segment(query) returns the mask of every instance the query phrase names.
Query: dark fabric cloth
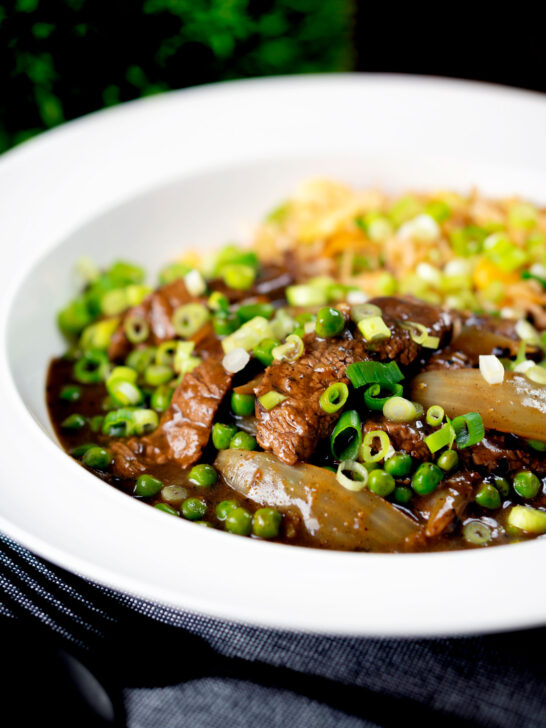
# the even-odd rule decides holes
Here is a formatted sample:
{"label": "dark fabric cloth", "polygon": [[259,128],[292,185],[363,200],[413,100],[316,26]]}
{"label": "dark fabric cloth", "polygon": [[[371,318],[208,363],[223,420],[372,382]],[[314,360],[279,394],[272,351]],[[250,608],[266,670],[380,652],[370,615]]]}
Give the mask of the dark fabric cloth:
{"label": "dark fabric cloth", "polygon": [[126,724],[132,728],[173,728],[186,725],[198,728],[313,726],[357,728],[397,725],[464,725],[541,728],[546,725],[545,663],[546,631],[541,629],[471,638],[405,640],[344,638],[261,629],[178,611],[112,591],[68,573],[45,562],[7,538],[0,538],[0,612],[3,624],[22,624],[39,630],[91,668],[96,676],[118,693],[124,707]]}

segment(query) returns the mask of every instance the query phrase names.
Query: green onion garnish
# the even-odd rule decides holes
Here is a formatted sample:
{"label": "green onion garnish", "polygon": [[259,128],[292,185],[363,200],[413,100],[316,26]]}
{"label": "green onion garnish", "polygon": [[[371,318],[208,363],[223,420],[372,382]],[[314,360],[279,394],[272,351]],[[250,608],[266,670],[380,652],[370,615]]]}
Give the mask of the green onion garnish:
{"label": "green onion garnish", "polygon": [[[389,436],[383,430],[378,430],[376,431],[368,431],[364,437],[361,450],[361,459],[366,463],[377,462],[385,458],[391,445]],[[376,439],[379,439],[380,445],[375,454],[372,454],[372,448]]]}
{"label": "green onion garnish", "polygon": [[425,438],[425,441],[431,453],[435,453],[443,447],[451,445],[454,438],[454,432],[452,424],[446,423],[438,430]]}
{"label": "green onion garnish", "polygon": [[288,398],[279,392],[272,390],[258,398],[260,403],[265,410],[270,410]]}
{"label": "green onion garnish", "polygon": [[383,414],[389,421],[398,422],[408,422],[417,418],[419,413],[414,403],[407,399],[399,396],[393,396],[386,401],[383,408]]}
{"label": "green onion garnish", "polygon": [[350,364],[346,369],[346,373],[354,387],[358,388],[365,385],[376,383],[385,386],[393,385],[401,381],[404,377],[396,362],[392,361],[387,364],[373,361],[363,361]]}
{"label": "green onion garnish", "polygon": [[[336,473],[336,479],[343,487],[351,491],[357,492],[366,487],[369,475],[367,469],[359,463],[352,460],[346,460],[341,462]],[[344,474],[344,470],[355,474],[355,478],[350,478]]]}
{"label": "green onion garnish", "polygon": [[336,412],[343,407],[347,400],[349,393],[348,386],[342,382],[336,382],[328,387],[322,394],[319,401],[322,409],[329,414]]}
{"label": "green onion garnish", "polygon": [[458,448],[462,449],[473,446],[481,441],[484,437],[485,431],[482,419],[480,414],[476,412],[472,412],[457,417],[452,420],[451,424],[455,432],[455,441]]}
{"label": "green onion garnish", "polygon": [[362,440],[362,428],[359,414],[353,409],[342,414],[332,433],[330,440],[330,444],[332,455],[339,460],[355,460],[359,452]]}
{"label": "green onion garnish", "polygon": [[371,342],[379,341],[391,337],[391,331],[380,316],[371,316],[363,319],[356,325],[366,341]]}
{"label": "green onion garnish", "polygon": [[426,413],[426,422],[431,426],[439,426],[442,422],[444,418],[445,414],[444,410],[441,406],[437,405],[433,405],[429,407]]}
{"label": "green onion garnish", "polygon": [[295,334],[287,336],[285,343],[278,346],[273,349],[272,352],[273,359],[279,361],[284,361],[293,362],[300,358],[304,352],[305,348],[301,337]]}
{"label": "green onion garnish", "polygon": [[190,303],[179,307],[175,311],[172,317],[172,323],[176,334],[183,338],[188,338],[194,335],[209,319],[209,313],[207,309],[204,305],[197,303]]}
{"label": "green onion garnish", "polygon": [[134,344],[140,343],[146,341],[150,333],[150,328],[145,318],[138,314],[134,313],[127,316],[124,323],[124,327],[125,333],[129,341]]}
{"label": "green onion garnish", "polygon": [[[364,399],[365,403],[370,410],[382,410],[387,400],[394,396],[401,396],[403,393],[403,386],[398,383],[393,384],[372,384],[364,391]],[[388,394],[382,394],[385,390]]]}

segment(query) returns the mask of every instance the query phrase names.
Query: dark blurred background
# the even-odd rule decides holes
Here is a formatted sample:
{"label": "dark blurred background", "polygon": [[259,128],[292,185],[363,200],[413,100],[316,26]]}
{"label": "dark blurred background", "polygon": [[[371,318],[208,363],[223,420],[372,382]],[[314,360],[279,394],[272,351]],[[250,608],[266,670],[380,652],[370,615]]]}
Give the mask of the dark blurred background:
{"label": "dark blurred background", "polygon": [[0,152],[42,131],[83,114],[130,99],[197,84],[229,79],[282,74],[347,71],[379,71],[450,76],[482,80],[546,91],[546,45],[540,23],[530,4],[520,3],[510,14],[473,7],[471,14],[459,6],[426,11],[424,6],[409,3],[406,7],[351,0],[57,0],[0,0]]}

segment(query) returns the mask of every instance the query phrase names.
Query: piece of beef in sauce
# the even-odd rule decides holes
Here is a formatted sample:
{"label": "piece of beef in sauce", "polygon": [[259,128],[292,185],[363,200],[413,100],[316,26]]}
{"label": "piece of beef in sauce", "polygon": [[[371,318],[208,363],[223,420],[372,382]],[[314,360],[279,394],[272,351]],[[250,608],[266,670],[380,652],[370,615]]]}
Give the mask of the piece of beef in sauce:
{"label": "piece of beef in sauce", "polygon": [[129,354],[133,347],[126,334],[124,326],[128,316],[141,316],[149,326],[150,332],[149,336],[145,343],[149,345],[156,345],[176,337],[176,333],[173,326],[172,317],[175,310],[183,305],[198,300],[190,295],[183,280],[177,279],[172,282],[157,289],[144,299],[141,304],[126,311],[111,341],[108,352],[109,358],[113,361],[118,361],[123,359]]}
{"label": "piece of beef in sauce", "polygon": [[451,331],[451,321],[448,315],[440,309],[418,302],[395,298],[382,297],[370,301],[381,308],[384,320],[391,330],[391,337],[370,346],[355,329],[353,334],[347,327],[343,336],[324,340],[311,333],[304,338],[305,352],[296,362],[274,362],[267,370],[256,391],[257,398],[272,390],[279,392],[288,398],[268,412],[257,400],[256,413],[258,424],[257,440],[262,448],[273,451],[284,463],[294,464],[299,460],[307,460],[313,453],[319,441],[329,435],[340,413],[327,414],[322,410],[319,400],[324,390],[334,382],[348,382],[345,372],[348,365],[355,362],[373,359],[382,361],[395,360],[403,367],[411,365],[421,352],[421,346],[413,341],[409,331],[399,325],[399,321],[411,321],[423,324],[443,342],[448,339]]}
{"label": "piece of beef in sauce", "polygon": [[149,435],[141,438],[132,438],[125,442],[112,442],[112,448],[114,463],[114,472],[120,477],[135,477],[146,470],[146,464],[160,465],[169,462],[175,463],[182,468],[187,468],[199,460],[209,440],[213,421],[221,403],[230,388],[233,375],[225,371],[220,359],[212,355],[205,359],[191,372],[186,374],[174,393],[169,407],[163,414],[155,431]]}

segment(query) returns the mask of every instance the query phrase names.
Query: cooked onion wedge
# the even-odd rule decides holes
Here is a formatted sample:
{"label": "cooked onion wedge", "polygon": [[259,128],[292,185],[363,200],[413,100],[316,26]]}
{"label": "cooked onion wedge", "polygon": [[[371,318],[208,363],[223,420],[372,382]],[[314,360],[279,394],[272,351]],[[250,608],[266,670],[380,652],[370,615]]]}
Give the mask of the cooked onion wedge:
{"label": "cooked onion wedge", "polygon": [[[479,356],[493,353],[495,349],[507,350],[513,356],[517,355],[520,342],[499,334],[483,330],[477,327],[464,327],[451,343],[450,348],[454,350],[462,351],[477,360]],[[534,350],[534,347],[525,347],[529,351]]]}
{"label": "cooked onion wedge", "polygon": [[469,412],[479,412],[485,427],[503,432],[516,434],[522,437],[546,442],[546,386],[535,384],[521,375],[506,371],[503,383],[491,385],[486,382],[478,369],[463,369],[461,370],[438,370],[426,372],[415,377],[411,383],[410,395],[411,399],[420,403],[426,408],[432,405],[441,405],[450,418]]}
{"label": "cooked onion wedge", "polygon": [[335,474],[325,469],[306,464],[290,466],[283,463],[273,454],[232,449],[220,451],[214,464],[228,485],[242,495],[259,504],[274,507],[283,512],[296,512],[301,518],[308,534],[309,540],[313,545],[342,550],[404,550],[407,542],[421,532],[419,525],[382,498],[365,489],[358,492],[348,491],[337,482]]}

